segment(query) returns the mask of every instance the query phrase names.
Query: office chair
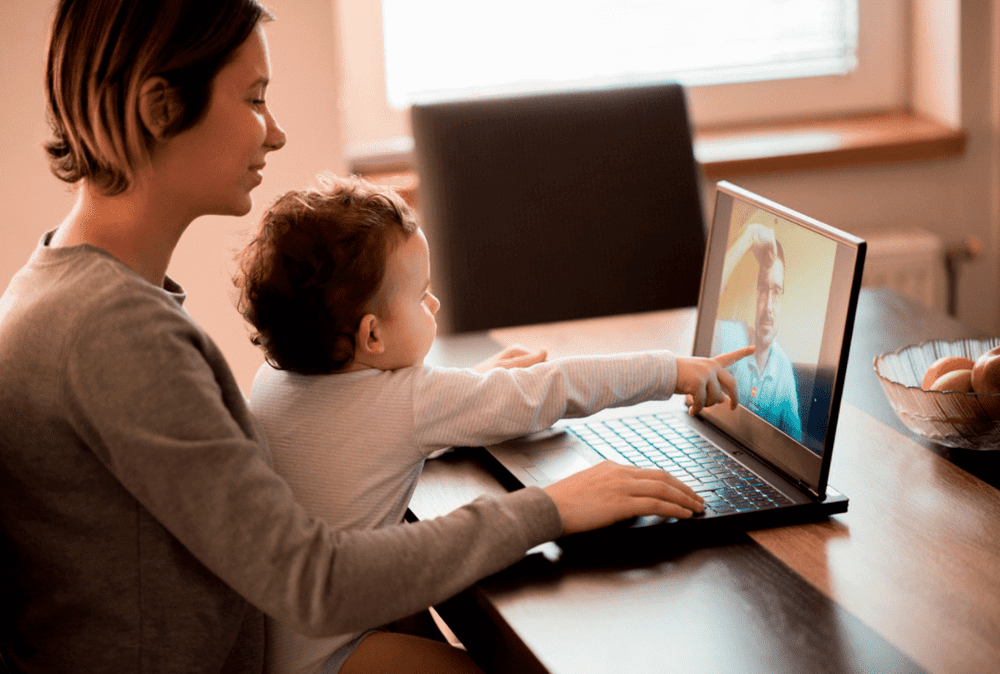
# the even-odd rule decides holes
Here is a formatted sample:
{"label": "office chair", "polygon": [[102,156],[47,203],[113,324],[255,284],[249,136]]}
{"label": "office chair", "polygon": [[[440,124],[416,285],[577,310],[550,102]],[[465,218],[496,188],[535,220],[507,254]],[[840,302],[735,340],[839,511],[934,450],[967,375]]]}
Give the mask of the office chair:
{"label": "office chair", "polygon": [[444,303],[438,320],[443,332],[477,331],[498,327],[689,306],[697,304],[706,240],[696,165],[683,90],[673,83],[649,86],[417,105],[411,115],[419,180],[418,201],[432,256],[432,287]]}

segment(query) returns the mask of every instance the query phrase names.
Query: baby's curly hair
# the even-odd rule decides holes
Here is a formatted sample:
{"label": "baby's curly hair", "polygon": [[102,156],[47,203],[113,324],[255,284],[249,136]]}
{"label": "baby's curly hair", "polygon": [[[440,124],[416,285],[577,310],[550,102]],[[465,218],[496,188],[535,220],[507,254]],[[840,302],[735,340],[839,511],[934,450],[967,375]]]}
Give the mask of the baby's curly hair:
{"label": "baby's curly hair", "polygon": [[318,188],[288,192],[277,199],[263,217],[256,237],[239,256],[240,272],[233,281],[241,293],[237,308],[254,329],[250,340],[264,350],[266,360],[274,367],[303,374],[330,374],[349,365],[355,354],[355,334],[362,317],[368,312],[385,274],[387,260],[391,247],[417,231],[416,215],[402,197],[392,189],[379,187],[358,177],[345,178],[322,173]]}

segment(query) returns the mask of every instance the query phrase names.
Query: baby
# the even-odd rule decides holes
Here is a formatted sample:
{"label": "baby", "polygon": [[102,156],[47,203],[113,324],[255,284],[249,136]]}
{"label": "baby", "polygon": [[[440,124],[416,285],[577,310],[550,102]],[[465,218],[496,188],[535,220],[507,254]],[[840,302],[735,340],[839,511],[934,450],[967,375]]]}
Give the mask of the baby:
{"label": "baby", "polygon": [[[435,315],[441,305],[431,291],[428,244],[410,207],[394,192],[358,179],[322,176],[320,188],[285,194],[265,214],[258,235],[241,256],[240,310],[256,330],[252,341],[263,348],[267,359],[252,385],[251,406],[268,439],[276,471],[287,480],[300,504],[337,528],[374,528],[401,522],[427,456],[451,446],[482,446],[547,428],[561,417],[584,417],[607,407],[630,405],[679,393],[690,396],[693,411],[727,401],[736,406],[735,379],[723,368],[754,351],[752,347],[710,359],[676,356],[666,351],[551,360],[515,349],[475,369],[441,368],[422,364],[436,337]],[[336,671],[341,662],[404,645],[393,641],[401,636],[379,631],[313,640],[273,622],[268,625],[268,659],[271,672]],[[700,509],[695,493],[677,480],[677,486],[694,509]]]}

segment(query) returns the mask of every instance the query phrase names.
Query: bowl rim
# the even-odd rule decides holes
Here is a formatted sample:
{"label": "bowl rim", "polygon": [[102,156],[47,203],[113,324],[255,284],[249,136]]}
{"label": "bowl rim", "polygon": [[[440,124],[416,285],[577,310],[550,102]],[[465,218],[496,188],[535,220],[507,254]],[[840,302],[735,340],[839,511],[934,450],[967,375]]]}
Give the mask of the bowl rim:
{"label": "bowl rim", "polygon": [[968,392],[958,391],[939,391],[924,389],[919,386],[907,385],[889,378],[881,374],[878,367],[879,361],[888,356],[894,355],[898,356],[904,351],[911,349],[917,349],[929,344],[936,343],[951,344],[975,341],[997,341],[996,346],[1000,346],[1000,336],[989,336],[985,337],[969,337],[952,340],[936,339],[927,339],[915,344],[905,345],[892,351],[887,351],[874,357],[872,364],[873,370],[880,381],[908,390],[914,390],[933,395],[937,394],[946,396],[950,395],[961,396],[981,396],[985,398],[1000,398],[1000,393],[985,393],[972,391]]}

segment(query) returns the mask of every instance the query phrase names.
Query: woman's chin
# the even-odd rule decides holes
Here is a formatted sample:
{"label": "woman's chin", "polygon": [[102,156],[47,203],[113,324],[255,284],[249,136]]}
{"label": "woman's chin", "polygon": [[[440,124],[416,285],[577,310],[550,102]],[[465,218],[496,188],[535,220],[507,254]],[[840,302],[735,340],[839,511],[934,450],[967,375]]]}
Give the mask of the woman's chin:
{"label": "woman's chin", "polygon": [[237,217],[245,216],[252,210],[254,203],[251,195],[248,192],[243,198],[235,199],[229,202],[218,205],[204,214],[208,215],[234,216]]}

